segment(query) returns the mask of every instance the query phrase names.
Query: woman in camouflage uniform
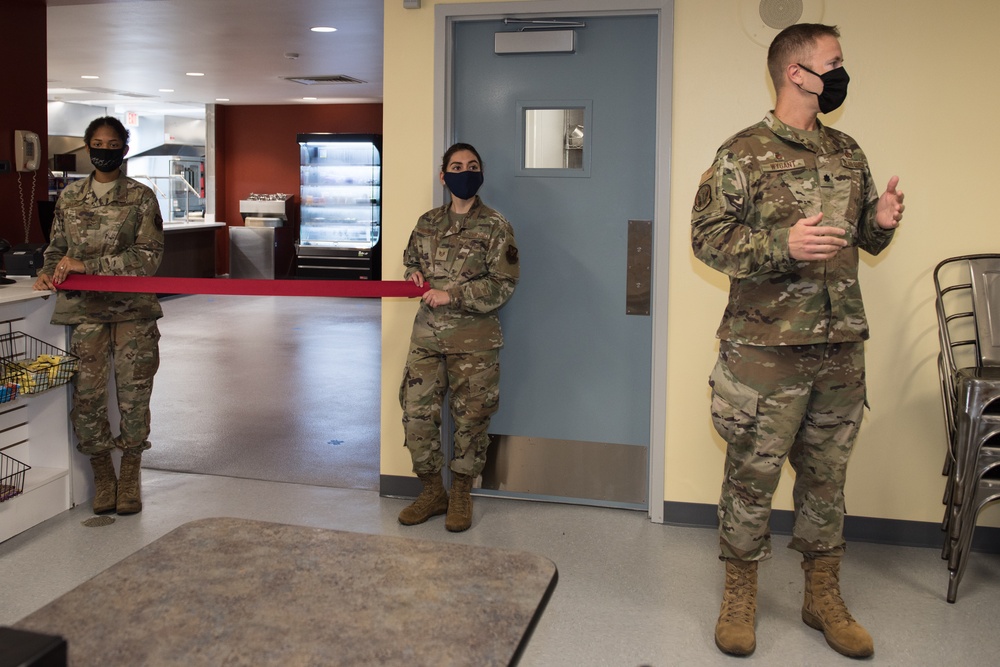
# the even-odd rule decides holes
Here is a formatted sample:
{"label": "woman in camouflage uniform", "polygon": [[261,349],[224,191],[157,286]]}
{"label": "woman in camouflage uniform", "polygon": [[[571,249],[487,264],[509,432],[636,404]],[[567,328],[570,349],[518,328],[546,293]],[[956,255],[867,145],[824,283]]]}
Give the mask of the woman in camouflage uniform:
{"label": "woman in camouflage uniform", "polygon": [[[497,311],[512,295],[519,277],[518,253],[511,226],[501,214],[485,206],[476,194],[483,181],[482,160],[473,146],[459,143],[448,149],[442,161],[440,180],[451,191],[450,203],[427,212],[419,219],[404,253],[405,277],[419,286],[430,283],[416,316],[400,394],[406,442],[423,489],[416,501],[401,512],[398,520],[405,525],[419,524],[436,515],[446,513],[446,529],[454,532],[468,530],[472,519],[471,486],[485,465],[489,422],[499,405],[499,349],[504,345]],[[451,495],[444,490],[441,474],[443,463],[440,432],[442,404],[447,390],[451,390],[450,409],[455,424]]]}
{"label": "woman in camouflage uniform", "polygon": [[[67,291],[58,291],[52,323],[72,326],[71,352],[81,360],[75,377],[71,417],[80,452],[91,457],[96,489],[93,512],[131,514],[141,511],[140,476],[141,451],[149,448],[150,416],[149,404],[154,376],[159,364],[157,319],[163,314],[155,294]],[[44,253],[45,261],[34,285],[35,289],[52,289],[71,273],[152,276],[161,262],[164,241],[162,219],[157,200],[151,189],[124,175],[120,167],[128,148],[128,132],[116,117],[104,117],[94,120],[85,131],[85,143],[96,170],[90,177],[74,182],[62,192],[57,202],[50,243]],[[113,363],[120,420],[120,435],[113,437],[108,419],[108,377]],[[116,479],[111,453],[116,447],[122,450],[120,478]]]}

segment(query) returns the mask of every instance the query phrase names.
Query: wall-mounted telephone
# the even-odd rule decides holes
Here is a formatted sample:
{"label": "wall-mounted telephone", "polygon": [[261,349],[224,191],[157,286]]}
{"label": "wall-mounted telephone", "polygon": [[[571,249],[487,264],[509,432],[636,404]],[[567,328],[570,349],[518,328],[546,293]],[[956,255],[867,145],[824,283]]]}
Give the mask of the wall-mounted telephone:
{"label": "wall-mounted telephone", "polygon": [[39,168],[40,162],[40,140],[37,134],[31,131],[19,130],[14,130],[14,141],[16,170],[20,172],[31,171],[35,171]]}

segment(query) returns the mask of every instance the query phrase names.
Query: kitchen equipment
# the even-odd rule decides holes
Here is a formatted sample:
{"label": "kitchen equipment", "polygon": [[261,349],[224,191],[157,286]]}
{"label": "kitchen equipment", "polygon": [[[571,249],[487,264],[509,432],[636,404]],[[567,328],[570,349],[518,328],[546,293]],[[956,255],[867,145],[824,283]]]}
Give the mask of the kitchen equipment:
{"label": "kitchen equipment", "polygon": [[175,155],[158,155],[148,151],[128,159],[128,172],[131,177],[150,186],[156,193],[162,214],[165,222],[189,221],[203,219],[205,208],[205,158]]}
{"label": "kitchen equipment", "polygon": [[230,226],[230,278],[271,279],[287,277],[294,260],[294,243],[296,228],[296,209],[293,196],[285,193],[263,194],[251,193],[247,198],[239,201],[239,211],[244,220],[244,226]]}

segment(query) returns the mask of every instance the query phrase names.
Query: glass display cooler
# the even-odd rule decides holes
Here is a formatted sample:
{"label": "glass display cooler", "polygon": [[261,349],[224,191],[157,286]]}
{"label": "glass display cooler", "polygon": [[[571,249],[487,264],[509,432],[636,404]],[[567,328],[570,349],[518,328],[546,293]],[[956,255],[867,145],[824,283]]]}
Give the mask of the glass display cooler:
{"label": "glass display cooler", "polygon": [[380,212],[381,208],[381,136],[372,134],[301,134],[297,136],[300,149],[300,177],[301,181],[299,241],[296,245],[296,278],[380,280],[381,276]]}

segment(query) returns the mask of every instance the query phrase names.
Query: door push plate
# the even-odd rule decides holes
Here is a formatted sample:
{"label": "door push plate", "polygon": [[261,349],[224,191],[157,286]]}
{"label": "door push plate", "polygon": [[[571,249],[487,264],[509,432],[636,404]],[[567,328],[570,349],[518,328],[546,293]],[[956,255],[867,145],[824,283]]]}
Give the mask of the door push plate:
{"label": "door push plate", "polygon": [[628,220],[627,245],[626,315],[650,315],[651,291],[652,231],[652,220]]}

